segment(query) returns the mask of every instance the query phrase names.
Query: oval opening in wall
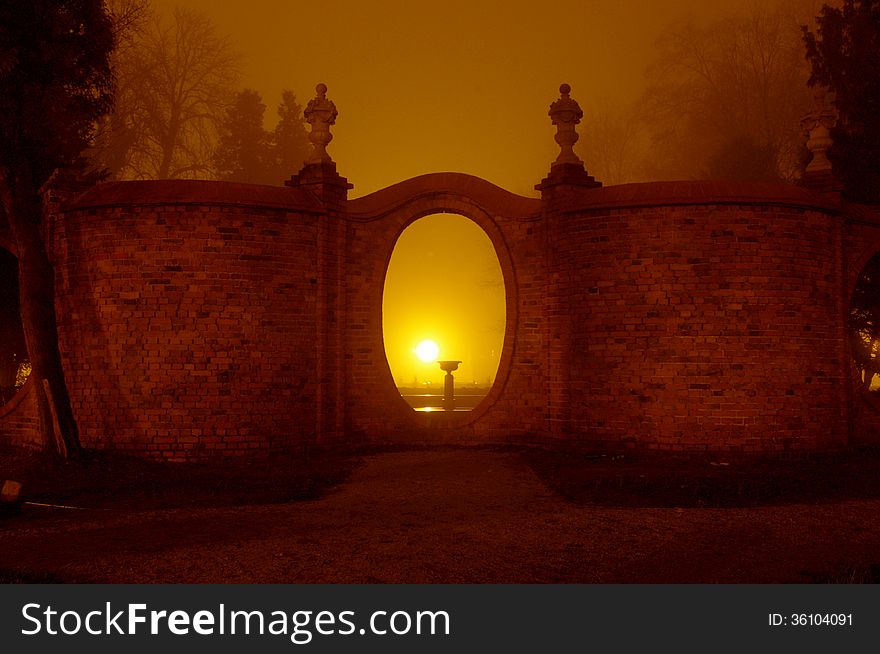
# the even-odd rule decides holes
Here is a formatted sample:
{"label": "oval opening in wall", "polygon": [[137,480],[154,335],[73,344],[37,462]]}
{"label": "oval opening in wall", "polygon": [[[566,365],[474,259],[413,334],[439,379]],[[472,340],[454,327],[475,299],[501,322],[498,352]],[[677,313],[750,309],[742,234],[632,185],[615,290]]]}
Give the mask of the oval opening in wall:
{"label": "oval opening in wall", "polygon": [[383,302],[383,333],[386,357],[395,382],[403,398],[415,411],[472,410],[489,393],[497,375],[504,339],[506,315],[505,287],[501,266],[493,244],[484,230],[469,218],[453,214],[433,214],[414,221],[400,235],[391,256],[385,279]]}

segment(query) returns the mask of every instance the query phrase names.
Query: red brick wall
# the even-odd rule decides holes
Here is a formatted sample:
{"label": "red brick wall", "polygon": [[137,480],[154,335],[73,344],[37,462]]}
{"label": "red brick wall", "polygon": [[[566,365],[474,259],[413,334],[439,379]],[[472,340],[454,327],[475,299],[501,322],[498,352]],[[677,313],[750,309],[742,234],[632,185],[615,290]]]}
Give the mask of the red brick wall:
{"label": "red brick wall", "polygon": [[[854,226],[830,200],[794,187],[775,185],[686,183],[632,185],[593,189],[547,185],[542,200],[516,196],[469,175],[441,174],[419,177],[347,203],[338,214],[302,190],[204,182],[109,183],[91,190],[56,218],[54,227],[61,343],[76,415],[86,445],[181,459],[299,447],[313,442],[561,442],[579,447],[760,451],[829,447],[851,442],[859,425],[880,424],[854,408],[845,331],[846,297],[860,258],[880,249],[880,231],[875,224]],[[384,353],[381,304],[385,272],[397,237],[414,219],[436,212],[460,213],[485,229],[499,255],[507,296],[507,328],[497,381],[487,399],[471,414],[415,414],[397,394]]]}
{"label": "red brick wall", "polygon": [[315,441],[319,259],[319,219],[305,197],[295,190],[201,182],[154,182],[98,186],[58,220],[55,233],[60,342],[74,407],[84,446],[135,451],[170,458],[196,458],[220,453],[230,455],[295,446]]}
{"label": "red brick wall", "polygon": [[[556,441],[589,449],[631,447],[672,450],[766,451],[835,447],[847,442],[849,405],[846,394],[847,359],[840,289],[843,283],[842,222],[832,201],[799,188],[775,185],[700,183],[644,184],[595,189],[559,186],[546,190],[542,207],[496,193],[463,176],[422,177],[348,204],[353,217],[361,220],[351,237],[350,302],[359,316],[350,340],[355,366],[348,391],[351,426],[376,439],[384,437],[477,442]],[[492,396],[471,416],[415,415],[393,396],[393,384],[381,351],[381,290],[392,243],[410,220],[440,210],[470,216],[488,232],[499,254],[508,292],[508,324],[503,361]]]}
{"label": "red brick wall", "polygon": [[839,299],[841,283],[839,217],[801,207],[743,204],[711,204],[708,197],[705,204],[651,207],[585,207],[561,214],[555,233],[552,275],[564,286],[561,330],[567,343],[568,400],[573,438],[588,443],[656,449],[766,451],[840,446],[847,441],[843,328]]}
{"label": "red brick wall", "polygon": [[[348,363],[347,379],[347,432],[373,441],[468,442],[504,442],[514,440],[535,440],[544,432],[545,370],[543,364],[545,332],[543,267],[545,241],[540,219],[540,201],[511,194],[482,180],[466,175],[448,173],[421,176],[348,203],[347,262],[346,286]],[[382,327],[382,298],[385,274],[397,238],[410,223],[425,215],[444,212],[461,214],[473,220],[486,231],[496,250],[504,278],[507,303],[506,329],[500,364],[491,393],[475,411],[448,416],[413,412],[398,394],[385,356]]]}

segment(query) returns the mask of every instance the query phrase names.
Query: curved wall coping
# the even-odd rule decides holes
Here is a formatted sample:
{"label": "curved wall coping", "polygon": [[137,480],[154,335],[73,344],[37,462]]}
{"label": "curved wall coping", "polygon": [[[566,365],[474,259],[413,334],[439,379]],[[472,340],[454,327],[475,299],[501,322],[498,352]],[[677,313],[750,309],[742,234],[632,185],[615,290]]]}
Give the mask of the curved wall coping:
{"label": "curved wall coping", "polygon": [[867,225],[880,226],[880,206],[876,205],[870,205],[851,203],[846,203],[845,207],[846,217],[848,222],[865,224]]}
{"label": "curved wall coping", "polygon": [[690,205],[714,205],[723,204],[746,205],[781,205],[839,213],[841,209],[840,203],[833,196],[817,193],[796,185],[779,183],[718,181],[673,181],[637,183],[587,189],[573,195],[570,207],[563,209],[563,213],[575,213],[589,210]]}
{"label": "curved wall coping", "polygon": [[527,216],[536,215],[541,212],[541,200],[518,195],[477,177],[468,174],[447,172],[426,174],[406,180],[359,198],[347,201],[347,215],[356,220],[368,221],[380,218],[407,204],[420,199],[446,195],[457,196],[467,198],[492,213],[511,216]]}
{"label": "curved wall coping", "polygon": [[[674,181],[637,183],[578,190],[573,194],[571,204],[562,212],[574,213],[592,210],[685,205],[749,204],[790,206],[836,213],[842,212],[840,202],[834,197],[789,184],[752,182],[710,181]],[[301,188],[203,180],[106,181],[95,185],[65,206],[66,211],[104,207],[166,205],[222,205],[323,213],[322,204],[311,194]],[[420,199],[448,195],[466,198],[495,214],[515,216],[536,216],[541,213],[542,199],[518,195],[477,177],[462,173],[444,172],[417,176],[347,202],[346,215],[353,219],[363,221],[378,219],[407,204]],[[860,218],[875,221],[877,214],[867,210]]]}
{"label": "curved wall coping", "polygon": [[186,204],[191,205],[221,205],[243,207],[267,208],[314,213],[320,213],[324,210],[314,196],[300,188],[261,185],[205,180],[143,180],[104,182],[93,186],[64,207],[67,211],[106,207]]}

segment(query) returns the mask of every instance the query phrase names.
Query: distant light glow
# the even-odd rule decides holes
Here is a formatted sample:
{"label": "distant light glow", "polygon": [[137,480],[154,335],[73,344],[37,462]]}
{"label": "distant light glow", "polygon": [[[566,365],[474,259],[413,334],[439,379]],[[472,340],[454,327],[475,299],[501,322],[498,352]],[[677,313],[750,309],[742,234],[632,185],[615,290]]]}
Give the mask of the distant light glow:
{"label": "distant light glow", "polygon": [[[456,372],[456,382],[490,387],[498,368],[503,343],[506,315],[505,287],[499,259],[487,233],[470,218],[454,214],[434,214],[417,219],[401,233],[391,255],[386,274],[382,305],[384,346],[389,367],[398,388],[427,389],[444,384],[444,373],[435,362],[440,358],[463,360],[462,371]],[[426,340],[436,344],[436,350],[422,345]]]}
{"label": "distant light glow", "polygon": [[427,338],[417,344],[414,350],[415,353],[420,360],[426,363],[430,363],[436,361],[440,350],[436,342]]}

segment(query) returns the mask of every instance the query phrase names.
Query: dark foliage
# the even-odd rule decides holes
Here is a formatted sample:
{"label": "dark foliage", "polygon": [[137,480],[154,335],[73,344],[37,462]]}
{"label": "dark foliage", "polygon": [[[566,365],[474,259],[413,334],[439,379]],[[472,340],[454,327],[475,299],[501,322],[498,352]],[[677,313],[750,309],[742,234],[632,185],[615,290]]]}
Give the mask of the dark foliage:
{"label": "dark foliage", "polygon": [[233,103],[227,113],[227,117],[220,127],[219,143],[214,158],[218,179],[222,180],[251,183],[268,183],[270,150],[267,134],[263,127],[264,114],[266,108],[259,93],[253,90],[245,89],[237,94]]}
{"label": "dark foliage", "polygon": [[113,44],[112,25],[101,0],[3,0],[0,4],[0,173],[9,184],[35,191],[48,179],[55,169],[76,163],[89,140],[97,119],[111,108],[113,83],[109,60]]}
{"label": "dark foliage", "polygon": [[301,106],[297,103],[295,94],[287,89],[283,91],[281,103],[278,108],[279,121],[272,132],[266,131],[263,126],[265,107],[258,92],[246,88],[238,94],[223,123],[220,127],[220,136],[214,159],[217,176],[221,180],[274,185],[279,185],[301,169],[310,148]]}
{"label": "dark foliage", "polygon": [[273,162],[274,166],[273,177],[273,183],[281,183],[294,174],[300,171],[310,150],[310,145],[303,115],[303,107],[297,102],[296,95],[291,91],[286,89],[282,93],[282,101],[278,108],[279,121],[274,130],[272,137],[274,153]]}
{"label": "dark foliage", "polygon": [[872,379],[880,370],[880,362],[878,348],[880,348],[880,254],[871,258],[862,271],[855,286],[850,304],[849,327],[849,335],[854,361],[865,386],[870,387]]}
{"label": "dark foliage", "polygon": [[825,86],[835,94],[835,103],[840,115],[838,127],[833,131],[834,144],[829,152],[836,175],[843,184],[848,196],[859,201],[880,202],[880,167],[876,164],[880,158],[880,30],[880,0],[845,0],[841,8],[824,6],[819,16],[817,33],[813,34],[807,27],[803,28],[808,60],[813,68],[809,84]]}
{"label": "dark foliage", "polygon": [[803,135],[798,127],[800,118],[810,108],[810,90],[805,84],[808,74],[799,27],[803,20],[795,3],[751,3],[737,8],[715,22],[701,23],[690,20],[668,26],[655,43],[654,60],[646,71],[648,87],[641,100],[641,113],[654,146],[654,156],[646,168],[649,179],[679,179],[702,178],[707,174],[714,179],[759,180],[797,180],[802,172],[799,156]]}
{"label": "dark foliage", "polygon": [[77,165],[98,121],[111,107],[113,86],[110,59],[114,39],[112,22],[102,0],[0,0],[0,192],[4,215],[18,253],[22,321],[36,384],[36,393],[45,442],[54,442],[61,455],[77,455],[79,440],[61,364],[54,306],[54,274],[41,231],[42,207],[41,189],[57,169]]}
{"label": "dark foliage", "polygon": [[743,181],[781,181],[777,163],[777,153],[772,147],[759,145],[750,135],[743,134],[729,139],[723,143],[710,160],[706,178],[713,179]]}

